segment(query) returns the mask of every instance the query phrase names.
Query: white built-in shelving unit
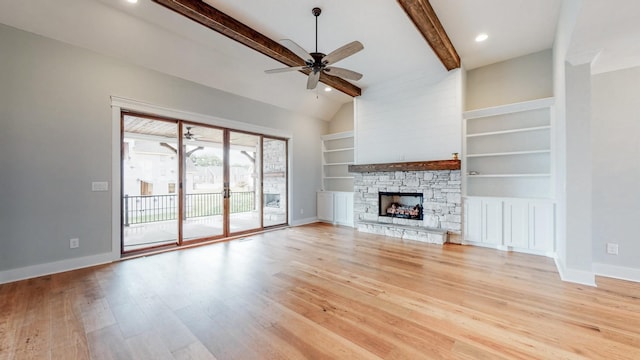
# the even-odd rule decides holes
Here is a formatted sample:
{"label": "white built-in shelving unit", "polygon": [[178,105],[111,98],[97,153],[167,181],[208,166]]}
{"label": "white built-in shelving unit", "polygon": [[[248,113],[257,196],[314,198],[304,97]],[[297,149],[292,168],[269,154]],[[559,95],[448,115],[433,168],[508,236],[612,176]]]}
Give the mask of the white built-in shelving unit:
{"label": "white built-in shelving unit", "polygon": [[348,172],[348,166],[354,164],[354,140],[353,131],[325,135],[321,137],[322,147],[322,190],[317,193],[317,209],[318,219],[323,221],[341,225],[354,226],[353,199],[353,175]]}
{"label": "white built-in shelving unit", "polygon": [[348,172],[348,165],[354,164],[354,139],[353,132],[344,132],[322,136],[322,182],[323,190],[330,191],[344,191],[353,192],[353,175]]}
{"label": "white built-in shelving unit", "polygon": [[462,160],[465,217],[464,238],[468,243],[527,252],[551,255],[555,249],[554,242],[555,209],[554,200],[554,98],[544,98],[535,100],[469,111],[464,113],[464,136]]}
{"label": "white built-in shelving unit", "polygon": [[552,115],[553,97],[537,100],[465,112],[464,118],[465,139],[463,153],[463,170],[466,175],[466,196],[489,196],[527,198],[551,198],[553,194],[552,170],[553,166],[552,135]]}

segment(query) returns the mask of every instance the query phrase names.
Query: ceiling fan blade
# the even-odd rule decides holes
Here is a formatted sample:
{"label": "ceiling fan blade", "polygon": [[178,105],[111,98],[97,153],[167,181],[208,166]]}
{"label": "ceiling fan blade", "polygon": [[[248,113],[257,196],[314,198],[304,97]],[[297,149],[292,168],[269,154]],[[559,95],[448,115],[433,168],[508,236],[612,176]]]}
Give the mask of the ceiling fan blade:
{"label": "ceiling fan blade", "polygon": [[316,88],[318,82],[320,77],[320,71],[311,71],[308,78],[307,85],[307,89],[311,90]]}
{"label": "ceiling fan blade", "polygon": [[275,69],[265,70],[265,73],[270,74],[274,73],[278,73],[292,71],[301,70],[305,68],[307,68],[307,66],[298,66],[296,67],[279,68]]}
{"label": "ceiling fan blade", "polygon": [[362,50],[365,47],[358,41],[354,41],[341,47],[335,50],[327,55],[322,59],[322,63],[328,64],[332,64],[337,62]]}
{"label": "ceiling fan blade", "polygon": [[345,79],[358,81],[359,80],[363,77],[363,75],[357,72],[350,70],[342,68],[336,67],[326,67],[324,70],[327,74],[340,77]]}
{"label": "ceiling fan blade", "polygon": [[303,48],[293,41],[289,39],[283,39],[279,41],[282,45],[286,47],[299,57],[305,61],[305,64],[309,62],[313,63],[314,61],[313,57]]}

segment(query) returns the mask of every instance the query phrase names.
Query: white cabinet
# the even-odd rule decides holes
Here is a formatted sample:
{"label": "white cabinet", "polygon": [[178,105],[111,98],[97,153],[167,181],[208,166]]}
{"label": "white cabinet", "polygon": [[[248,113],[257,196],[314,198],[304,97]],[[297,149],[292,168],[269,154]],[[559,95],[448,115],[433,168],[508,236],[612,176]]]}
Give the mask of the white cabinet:
{"label": "white cabinet", "polygon": [[334,222],[337,224],[349,226],[354,227],[354,219],[353,202],[354,194],[351,192],[334,192]]}
{"label": "white cabinet", "polygon": [[488,198],[468,198],[464,200],[465,214],[465,226],[464,237],[466,241],[482,244],[493,245],[498,245],[502,243],[502,203],[500,200]]}
{"label": "white cabinet", "polygon": [[546,98],[464,112],[464,133],[462,171],[463,176],[465,227],[464,240],[470,243],[539,254],[551,254],[555,249],[554,233],[555,215],[553,199],[555,195],[554,186],[554,148],[553,144],[554,118],[554,98]]}
{"label": "white cabinet", "polygon": [[341,133],[331,134],[322,136],[322,185],[324,190],[329,191],[336,191],[353,192],[353,175],[348,172],[348,165],[354,164],[354,139],[353,132],[343,132]]}
{"label": "white cabinet", "polygon": [[353,192],[321,191],[317,192],[317,215],[319,220],[335,224],[353,227],[354,225],[353,196]]}
{"label": "white cabinet", "polygon": [[317,192],[317,215],[318,219],[323,221],[334,222],[334,197],[332,192],[326,192],[320,191],[322,192]]}
{"label": "white cabinet", "polygon": [[549,200],[481,197],[467,197],[464,201],[465,220],[464,235],[465,241],[473,244],[490,246],[510,250],[529,252],[539,254],[549,255],[553,253],[555,245],[554,236],[554,224],[555,214],[553,202]]}
{"label": "white cabinet", "polygon": [[467,196],[522,197],[525,198],[553,198],[553,153],[552,139],[554,98],[547,98],[537,100],[464,112],[464,120],[463,172],[465,176],[465,188]]}
{"label": "white cabinet", "polygon": [[555,229],[554,225],[555,213],[554,207],[552,203],[543,201],[533,201],[529,203],[529,248],[541,251],[552,252],[555,248],[555,243],[554,239]]}

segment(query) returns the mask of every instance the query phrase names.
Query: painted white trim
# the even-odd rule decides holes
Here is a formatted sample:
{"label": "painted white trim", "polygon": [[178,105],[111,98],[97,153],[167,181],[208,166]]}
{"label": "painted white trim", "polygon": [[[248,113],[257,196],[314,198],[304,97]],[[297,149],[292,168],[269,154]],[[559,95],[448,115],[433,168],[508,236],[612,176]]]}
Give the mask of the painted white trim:
{"label": "painted white trim", "polygon": [[0,272],[0,284],[12,282],[62,272],[79,269],[112,262],[118,259],[114,259],[112,253],[102,253],[104,254],[93,255],[84,257],[61,260],[59,261],[12,269]]}
{"label": "painted white trim", "polygon": [[574,269],[566,268],[561,260],[557,256],[554,258],[558,272],[562,281],[576,283],[594,287],[598,287],[595,281],[595,276],[594,272]]}
{"label": "painted white trim", "polygon": [[300,226],[309,224],[319,222],[319,221],[317,217],[311,217],[302,219],[292,221],[291,226]]}
{"label": "painted white trim", "polygon": [[121,131],[120,127],[121,123],[121,108],[117,106],[112,106],[112,126],[111,130],[112,146],[112,171],[111,190],[112,194],[111,219],[111,227],[112,241],[111,252],[114,259],[121,258],[121,252],[121,179]]}
{"label": "painted white trim", "polygon": [[601,263],[593,263],[593,270],[596,275],[619,279],[636,282],[640,282],[640,269],[636,268],[632,268],[613,265]]}
{"label": "painted white trim", "polygon": [[169,108],[149,103],[116,96],[111,96],[111,106],[142,113],[159,116],[184,120],[228,128],[234,130],[253,132],[271,136],[289,138],[293,137],[292,132],[287,130],[271,128],[232,120],[225,119],[209,115],[182,110]]}
{"label": "painted white trim", "polygon": [[500,115],[524,111],[540,109],[553,106],[555,102],[555,98],[551,97],[504,105],[467,111],[463,113],[463,119],[472,119],[490,116]]}

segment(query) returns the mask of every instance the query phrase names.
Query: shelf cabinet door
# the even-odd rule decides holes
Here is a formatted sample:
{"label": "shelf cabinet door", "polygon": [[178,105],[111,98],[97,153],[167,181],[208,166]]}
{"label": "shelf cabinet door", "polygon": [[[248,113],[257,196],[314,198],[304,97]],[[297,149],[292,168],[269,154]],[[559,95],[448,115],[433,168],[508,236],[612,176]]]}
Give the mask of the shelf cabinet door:
{"label": "shelf cabinet door", "polygon": [[537,250],[550,252],[555,250],[555,224],[554,219],[555,217],[554,204],[550,202],[538,201],[531,201],[529,205],[529,248]]}
{"label": "shelf cabinet door", "polygon": [[529,244],[529,203],[525,200],[505,200],[503,205],[504,213],[504,219],[503,226],[504,230],[503,234],[504,238],[504,245],[520,248],[528,248]]}
{"label": "shelf cabinet door", "polygon": [[318,219],[323,221],[334,222],[334,197],[332,192],[324,192],[320,191],[322,192],[317,192],[317,215]]}
{"label": "shelf cabinet door", "polygon": [[347,192],[334,192],[334,220],[337,224],[349,226],[353,226],[353,193]]}
{"label": "shelf cabinet door", "polygon": [[502,200],[487,199],[483,199],[482,204],[483,237],[482,242],[484,243],[496,245],[502,244],[502,227],[503,221],[502,204]]}
{"label": "shelf cabinet door", "polygon": [[464,200],[464,240],[472,242],[482,242],[482,200],[475,198],[468,198]]}

